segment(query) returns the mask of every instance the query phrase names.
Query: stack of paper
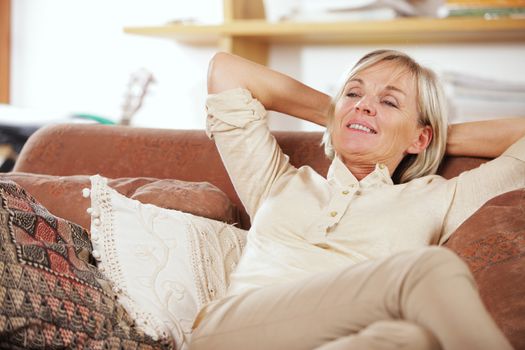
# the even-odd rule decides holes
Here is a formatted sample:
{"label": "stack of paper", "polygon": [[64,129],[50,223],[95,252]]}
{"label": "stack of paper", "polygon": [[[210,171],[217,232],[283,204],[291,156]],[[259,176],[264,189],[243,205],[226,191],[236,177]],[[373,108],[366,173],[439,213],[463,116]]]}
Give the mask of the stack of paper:
{"label": "stack of paper", "polygon": [[450,122],[457,122],[510,117],[525,117],[525,82],[513,82],[487,78],[461,73],[447,71],[442,73],[442,77],[448,97],[451,110]]}
{"label": "stack of paper", "polygon": [[311,21],[327,21],[331,20],[336,21],[350,20],[391,19],[400,16],[428,16],[437,17],[443,5],[443,0],[265,0],[264,2],[267,20],[272,21],[292,20]]}

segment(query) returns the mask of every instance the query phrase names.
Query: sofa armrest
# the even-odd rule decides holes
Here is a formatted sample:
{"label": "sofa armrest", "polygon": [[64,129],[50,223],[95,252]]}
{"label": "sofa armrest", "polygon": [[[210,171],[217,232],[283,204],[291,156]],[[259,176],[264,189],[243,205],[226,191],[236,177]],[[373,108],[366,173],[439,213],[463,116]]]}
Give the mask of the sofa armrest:
{"label": "sofa armrest", "polygon": [[206,174],[206,168],[214,168],[222,166],[214,145],[207,137],[203,130],[177,130],[82,124],[60,124],[42,127],[27,140],[12,171],[19,172],[66,176],[71,175],[89,175],[97,173],[110,178],[133,177],[174,178],[190,181],[200,181]]}
{"label": "sofa armrest", "polygon": [[[222,163],[220,156],[213,141],[209,140],[203,130],[179,130],[79,124],[62,124],[48,126],[40,129],[31,136],[24,146],[13,170],[15,172],[33,173],[59,176],[100,174],[109,178],[122,178],[145,177],[161,179],[175,179],[196,182],[208,182],[222,190],[240,211],[240,226],[246,229],[250,227],[249,219],[237,195]],[[274,132],[278,142],[285,153],[289,155],[291,163],[297,166],[308,164],[321,173],[326,174],[329,164],[320,145],[322,132],[282,132]]]}
{"label": "sofa armrest", "polygon": [[525,222],[525,188],[505,193],[490,200],[485,204],[460,226],[446,243],[445,246],[453,250],[466,261],[472,271],[478,285],[482,299],[493,318],[509,339],[515,348],[520,349],[525,348],[525,277]]}

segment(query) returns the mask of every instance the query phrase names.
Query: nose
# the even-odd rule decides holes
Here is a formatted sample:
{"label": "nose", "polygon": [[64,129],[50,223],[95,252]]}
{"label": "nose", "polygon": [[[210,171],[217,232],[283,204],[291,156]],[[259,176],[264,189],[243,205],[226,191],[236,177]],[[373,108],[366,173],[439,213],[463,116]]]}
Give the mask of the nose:
{"label": "nose", "polygon": [[373,102],[373,101],[370,100],[370,97],[365,96],[359,100],[356,104],[355,107],[356,111],[361,112],[367,115],[371,116],[375,116],[376,112]]}

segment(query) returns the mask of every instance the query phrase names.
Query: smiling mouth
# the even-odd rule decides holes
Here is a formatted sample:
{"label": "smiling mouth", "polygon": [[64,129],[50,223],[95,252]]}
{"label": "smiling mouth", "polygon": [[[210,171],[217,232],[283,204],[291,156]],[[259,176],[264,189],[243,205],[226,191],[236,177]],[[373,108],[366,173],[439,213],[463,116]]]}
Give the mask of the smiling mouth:
{"label": "smiling mouth", "polygon": [[348,123],[346,127],[350,129],[358,130],[367,133],[372,134],[376,134],[378,133],[374,130],[361,124],[355,123]]}

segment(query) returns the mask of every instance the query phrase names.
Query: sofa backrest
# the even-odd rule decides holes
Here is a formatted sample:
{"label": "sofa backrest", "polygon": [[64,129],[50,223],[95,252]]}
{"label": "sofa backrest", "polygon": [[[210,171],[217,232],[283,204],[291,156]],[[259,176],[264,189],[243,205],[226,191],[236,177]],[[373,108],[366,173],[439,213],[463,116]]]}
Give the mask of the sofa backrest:
{"label": "sofa backrest", "polygon": [[[209,140],[203,130],[178,130],[80,124],[61,124],[44,127],[33,134],[24,146],[12,171],[64,176],[100,174],[109,178],[132,177],[150,177],[162,179],[168,178],[188,181],[209,182],[224,191],[241,212],[241,227],[245,228],[249,227],[249,219],[227,175],[213,141]],[[279,144],[294,166],[309,165],[325,176],[329,163],[320,144],[322,132],[289,131],[274,132]],[[463,171],[477,166],[487,159],[464,157],[451,157],[444,160],[440,174],[448,178],[452,177]]]}

